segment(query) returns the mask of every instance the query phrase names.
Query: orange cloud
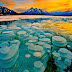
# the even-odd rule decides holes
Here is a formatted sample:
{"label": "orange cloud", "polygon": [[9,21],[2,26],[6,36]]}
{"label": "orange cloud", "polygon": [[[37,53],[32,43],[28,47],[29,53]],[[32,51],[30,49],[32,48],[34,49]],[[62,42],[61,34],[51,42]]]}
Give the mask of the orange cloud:
{"label": "orange cloud", "polygon": [[46,9],[44,10],[50,11],[54,11],[58,10],[56,11],[60,10],[61,11],[72,10],[72,0],[23,0],[19,1],[7,0],[0,0],[1,4],[2,3],[7,7],[11,9],[13,9],[18,12],[22,12],[32,7],[37,8]]}
{"label": "orange cloud", "polygon": [[39,8],[46,9],[48,11],[52,11],[59,10],[64,11],[68,10],[72,10],[72,4],[71,0],[59,0],[51,2],[46,2],[34,3],[34,5],[32,6]]}
{"label": "orange cloud", "polygon": [[34,0],[37,1],[45,1],[43,0]]}
{"label": "orange cloud", "polygon": [[0,0],[0,3],[3,4],[5,5],[3,6],[9,7],[7,8],[13,9],[14,4],[15,6],[15,1],[11,0]]}
{"label": "orange cloud", "polygon": [[46,2],[51,2],[60,1],[58,0],[36,0],[34,1],[43,2],[41,1]]}

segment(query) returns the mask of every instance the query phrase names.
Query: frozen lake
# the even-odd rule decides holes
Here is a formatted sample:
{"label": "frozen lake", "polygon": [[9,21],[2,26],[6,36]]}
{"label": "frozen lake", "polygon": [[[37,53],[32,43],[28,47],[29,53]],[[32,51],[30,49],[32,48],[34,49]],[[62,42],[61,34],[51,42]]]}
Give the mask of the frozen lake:
{"label": "frozen lake", "polygon": [[[72,64],[72,19],[71,17],[67,17],[49,16],[25,16],[16,16],[11,18],[11,16],[9,17],[4,17],[6,18],[1,17],[0,27],[0,59],[0,72],[71,72],[72,70],[71,68]],[[12,20],[16,20],[17,21],[12,21]],[[4,50],[6,49],[7,51]]]}

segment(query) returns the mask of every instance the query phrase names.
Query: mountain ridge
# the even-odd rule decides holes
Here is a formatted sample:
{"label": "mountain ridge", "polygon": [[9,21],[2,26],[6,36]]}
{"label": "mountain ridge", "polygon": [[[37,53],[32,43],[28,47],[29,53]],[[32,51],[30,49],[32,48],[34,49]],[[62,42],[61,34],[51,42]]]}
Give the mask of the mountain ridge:
{"label": "mountain ridge", "polygon": [[47,11],[43,11],[42,9],[35,8],[31,8],[26,11],[18,14],[20,14],[31,15],[50,15]]}
{"label": "mountain ridge", "polygon": [[55,11],[49,13],[52,15],[59,16],[72,16],[72,10],[67,10],[69,11],[62,11],[64,12],[58,11],[59,12]]}
{"label": "mountain ridge", "polygon": [[72,11],[71,10],[69,11],[65,11],[63,12],[59,11],[55,11],[51,12],[43,11],[42,9],[34,8],[33,7],[24,12],[18,13],[21,15],[47,15],[60,16],[72,16]]}
{"label": "mountain ridge", "polygon": [[0,15],[17,15],[18,13],[14,11],[7,8],[0,5]]}
{"label": "mountain ridge", "polygon": [[41,9],[31,7],[31,8],[24,12],[18,13],[14,11],[0,5],[0,15],[46,15],[59,16],[72,16],[72,10],[64,11],[65,12],[59,11],[54,11],[50,12],[44,11]]}

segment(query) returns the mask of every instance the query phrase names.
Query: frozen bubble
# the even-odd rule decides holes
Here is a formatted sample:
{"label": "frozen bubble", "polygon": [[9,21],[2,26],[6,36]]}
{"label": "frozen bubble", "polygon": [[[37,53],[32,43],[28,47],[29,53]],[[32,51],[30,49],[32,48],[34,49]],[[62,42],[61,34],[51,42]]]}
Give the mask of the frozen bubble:
{"label": "frozen bubble", "polygon": [[68,42],[67,48],[72,51],[72,42]]}
{"label": "frozen bubble", "polygon": [[37,62],[37,60],[40,61],[38,60],[42,61],[42,56],[46,53],[44,52],[35,52],[33,53],[33,57]]}
{"label": "frozen bubble", "polygon": [[53,36],[52,39],[52,43],[56,45],[61,47],[62,46],[66,46],[67,44],[67,42],[65,38],[58,36]]}
{"label": "frozen bubble", "polygon": [[72,35],[69,36],[70,41],[72,41]]}
{"label": "frozen bubble", "polygon": [[0,47],[5,47],[9,45],[10,44],[6,41],[2,41],[0,44]]}
{"label": "frozen bubble", "polygon": [[32,46],[35,44],[27,42],[26,44],[25,42],[25,45]]}
{"label": "frozen bubble", "polygon": [[35,36],[30,35],[28,39],[32,40],[35,39],[33,40],[38,40],[38,38],[39,37]]}
{"label": "frozen bubble", "polygon": [[61,48],[58,46],[53,44],[52,52],[53,51],[57,51]]}
{"label": "frozen bubble", "polygon": [[64,54],[68,53],[68,50],[65,48],[61,48],[57,51],[60,53],[66,53]]}
{"label": "frozen bubble", "polygon": [[21,27],[24,31],[29,32],[29,30],[30,30],[28,26],[22,25]]}
{"label": "frozen bubble", "polygon": [[35,31],[31,29],[28,29],[29,33],[34,33]]}
{"label": "frozen bubble", "polygon": [[40,39],[41,38],[45,38],[45,36],[43,35],[38,35]]}
{"label": "frozen bubble", "polygon": [[33,54],[35,52],[41,52],[43,55],[44,50],[43,52],[43,47],[42,47],[38,45],[34,45],[32,46],[28,46],[28,51]]}
{"label": "frozen bubble", "polygon": [[34,47],[36,51],[42,51],[43,49],[44,48],[38,45],[35,45]]}
{"label": "frozen bubble", "polygon": [[44,33],[45,36],[49,38],[51,38],[53,35],[50,33]]}
{"label": "frozen bubble", "polygon": [[36,61],[34,64],[35,67],[37,68],[41,68],[43,65],[44,64],[40,61]]}
{"label": "frozen bubble", "polygon": [[38,45],[35,45],[30,47],[29,45],[28,49],[38,51],[42,51],[43,49],[44,48]]}
{"label": "frozen bubble", "polygon": [[3,37],[6,36],[4,37],[15,36],[14,32],[12,31],[4,31],[2,34]]}
{"label": "frozen bubble", "polygon": [[29,28],[28,27],[27,25],[22,25],[21,27],[25,29]]}
{"label": "frozen bubble", "polygon": [[30,57],[30,54],[26,54],[25,57],[28,58]]}
{"label": "frozen bubble", "polygon": [[5,46],[7,47],[2,47],[0,46],[1,47],[0,50],[0,60],[2,56],[4,57],[9,54],[10,49],[8,48],[10,47]]}
{"label": "frozen bubble", "polygon": [[18,36],[17,36],[19,40],[25,42],[26,39],[27,41],[28,33],[27,35],[26,31],[21,31],[17,32]]}
{"label": "frozen bubble", "polygon": [[[6,59],[5,57],[3,60],[0,60],[0,66],[3,68],[9,68],[14,65],[19,55],[19,53],[18,51],[15,55],[10,58]],[[10,55],[5,56],[8,57]],[[12,54],[12,53],[11,52],[11,54]]]}
{"label": "frozen bubble", "polygon": [[29,40],[28,42],[32,43],[30,42],[34,43],[32,42],[37,42],[37,40]]}
{"label": "frozen bubble", "polygon": [[33,55],[36,57],[41,57],[41,53],[39,52],[35,52]]}
{"label": "frozen bubble", "polygon": [[12,40],[14,41],[10,41],[9,40],[10,44],[15,44],[20,45],[20,41],[18,40]]}
{"label": "frozen bubble", "polygon": [[47,49],[51,50],[51,45],[50,44],[46,44],[43,46]]}
{"label": "frozen bubble", "polygon": [[17,32],[18,35],[25,34],[26,34],[26,31],[21,31]]}
{"label": "frozen bubble", "polygon": [[14,35],[13,31],[5,31],[1,34],[7,34]]}
{"label": "frozen bubble", "polygon": [[25,70],[22,72],[29,72],[29,70]]}
{"label": "frozen bubble", "polygon": [[70,49],[71,46],[69,45],[66,46]]}
{"label": "frozen bubble", "polygon": [[6,28],[7,32],[8,30],[12,30],[15,34],[16,33],[20,30],[21,30],[21,28],[16,26],[16,25],[12,26],[9,26],[7,30]]}
{"label": "frozen bubble", "polygon": [[61,72],[65,72],[63,69],[57,68],[57,71]]}
{"label": "frozen bubble", "polygon": [[67,67],[64,63],[63,61],[59,60],[55,60],[55,63],[58,68],[62,69],[66,69]]}
{"label": "frozen bubble", "polygon": [[71,59],[66,58],[64,61],[64,62],[67,66],[71,66]]}
{"label": "frozen bubble", "polygon": [[43,45],[41,46],[45,45],[45,42],[37,42],[38,45]]}
{"label": "frozen bubble", "polygon": [[45,66],[43,66],[42,65],[41,70],[40,72],[44,72],[45,70]]}
{"label": "frozen bubble", "polygon": [[71,59],[72,59],[72,52],[71,54],[68,54],[67,53],[66,58]]}
{"label": "frozen bubble", "polygon": [[[7,48],[4,47],[0,49],[3,49],[4,51],[3,51],[4,53],[7,53],[8,52],[8,54],[6,54],[6,55],[4,54],[5,56],[1,57],[3,59],[5,60],[5,59],[9,59],[12,57],[18,52],[18,49],[19,49],[19,44],[21,43],[19,41],[18,42],[17,41],[13,43],[13,42],[11,43],[11,41],[10,42],[8,41],[7,43],[9,43],[9,45],[5,45]],[[7,50],[9,50],[7,51]],[[16,43],[17,42],[17,43]],[[1,52],[2,52],[2,51]]]}
{"label": "frozen bubble", "polygon": [[32,37],[34,35],[29,35],[29,37]]}
{"label": "frozen bubble", "polygon": [[59,53],[61,57],[65,58],[72,59],[72,55],[71,51],[70,51],[65,48],[62,48],[58,50],[58,54]]}
{"label": "frozen bubble", "polygon": [[49,56],[46,52],[41,58],[41,60],[43,63],[47,63],[48,59],[49,61]]}
{"label": "frozen bubble", "polygon": [[3,30],[7,29],[7,26],[5,25],[0,25],[0,31],[5,31]]}
{"label": "frozen bubble", "polygon": [[4,31],[2,34],[2,39],[3,41],[8,40],[13,40],[15,37],[15,35],[13,31]]}
{"label": "frozen bubble", "polygon": [[52,43],[51,42],[49,38],[43,38],[38,40],[40,40],[40,41],[48,43]]}
{"label": "frozen bubble", "polygon": [[14,30],[18,30],[22,28],[16,26],[16,25],[12,26],[9,26],[8,29]]}
{"label": "frozen bubble", "polygon": [[51,53],[53,54],[53,58],[59,60],[61,60],[60,54],[56,52]]}
{"label": "frozen bubble", "polygon": [[50,53],[52,51],[48,50],[47,53]]}

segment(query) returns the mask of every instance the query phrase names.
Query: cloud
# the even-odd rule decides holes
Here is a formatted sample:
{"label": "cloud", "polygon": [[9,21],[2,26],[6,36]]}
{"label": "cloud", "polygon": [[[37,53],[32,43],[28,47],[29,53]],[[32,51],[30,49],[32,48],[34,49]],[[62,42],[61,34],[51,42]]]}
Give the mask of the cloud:
{"label": "cloud", "polygon": [[[24,12],[25,11],[34,6],[32,5],[35,3],[25,3],[21,4],[18,4],[15,8],[15,10],[19,13],[20,12]],[[23,11],[23,10],[24,10],[24,11]]]}
{"label": "cloud", "polygon": [[37,2],[53,2],[58,1],[60,0],[34,0]]}
{"label": "cloud", "polygon": [[0,4],[5,4],[3,5],[9,8],[12,9],[15,4],[15,1],[11,0],[0,0]]}
{"label": "cloud", "polygon": [[26,11],[26,9],[22,8],[16,8],[15,11],[19,13],[22,12]]}
{"label": "cloud", "polygon": [[11,9],[13,9],[18,12],[22,12],[27,10],[27,9],[31,8],[31,7],[44,9],[48,11],[52,11],[59,10],[63,11],[68,10],[72,10],[72,0],[0,0],[0,3],[7,7]]}
{"label": "cloud", "polygon": [[55,10],[59,11],[60,10],[61,11],[72,10],[72,1],[71,3],[72,0],[49,0],[51,1],[46,0],[48,1],[44,0],[46,1],[35,3],[34,3],[33,7],[35,7],[45,9],[48,11],[57,11]]}

